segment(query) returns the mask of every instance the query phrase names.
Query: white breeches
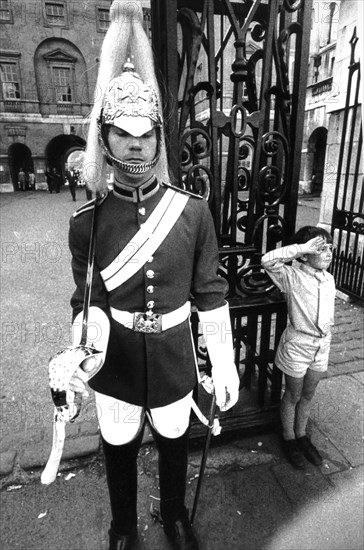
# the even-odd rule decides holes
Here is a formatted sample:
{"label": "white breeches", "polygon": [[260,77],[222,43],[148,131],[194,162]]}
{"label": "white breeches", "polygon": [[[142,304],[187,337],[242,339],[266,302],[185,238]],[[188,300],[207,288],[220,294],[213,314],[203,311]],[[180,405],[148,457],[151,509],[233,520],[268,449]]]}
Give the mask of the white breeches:
{"label": "white breeches", "polygon": [[[97,392],[95,392],[95,396],[98,415],[98,420],[102,436],[109,443],[113,445],[122,445],[127,443],[134,439],[138,433],[144,421],[146,410],[142,407],[131,404]],[[192,399],[192,391],[189,394],[180,400],[169,405],[152,409],[147,414],[155,430],[162,436],[172,439],[182,436],[188,428],[189,423]]]}

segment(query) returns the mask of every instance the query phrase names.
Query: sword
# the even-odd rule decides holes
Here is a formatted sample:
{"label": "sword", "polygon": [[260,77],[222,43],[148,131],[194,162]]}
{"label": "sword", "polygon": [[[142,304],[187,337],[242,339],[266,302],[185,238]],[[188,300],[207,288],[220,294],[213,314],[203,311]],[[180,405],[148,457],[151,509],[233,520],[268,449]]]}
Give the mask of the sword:
{"label": "sword", "polygon": [[55,407],[53,427],[53,434],[52,449],[45,468],[42,473],[41,478],[41,483],[45,485],[51,484],[56,478],[57,474],[63,451],[65,439],[65,431],[66,421],[58,418],[58,411]]}
{"label": "sword", "polygon": [[203,478],[204,473],[207,460],[208,451],[209,449],[216,412],[216,396],[214,391],[211,404],[210,409],[208,426],[202,458],[200,468],[198,482],[196,490],[190,522],[192,527],[194,520],[196,514],[197,506],[201,490]]}
{"label": "sword", "polygon": [[[55,406],[53,425],[52,449],[46,465],[41,476],[41,483],[47,485],[51,484],[56,478],[62,455],[65,441],[65,427],[67,422],[73,422],[80,412],[82,399],[80,400],[75,394],[75,403],[69,404],[67,401],[67,388],[62,386],[68,386],[70,380],[73,374],[82,363],[85,358],[102,353],[95,349],[93,345],[87,345],[88,318],[90,303],[93,272],[95,247],[95,235],[96,215],[98,203],[98,198],[97,196],[92,216],[88,257],[87,275],[86,279],[84,295],[82,326],[82,332],[80,344],[74,348],[68,348],[52,357],[49,362],[50,368],[53,366],[53,378],[58,378],[56,368],[60,366],[64,376],[63,383],[58,383],[59,387],[55,389],[51,387],[52,396]],[[94,361],[94,369],[87,370],[88,378],[92,378],[101,367],[101,364],[96,370],[96,364]],[[62,357],[65,358],[62,365]]]}

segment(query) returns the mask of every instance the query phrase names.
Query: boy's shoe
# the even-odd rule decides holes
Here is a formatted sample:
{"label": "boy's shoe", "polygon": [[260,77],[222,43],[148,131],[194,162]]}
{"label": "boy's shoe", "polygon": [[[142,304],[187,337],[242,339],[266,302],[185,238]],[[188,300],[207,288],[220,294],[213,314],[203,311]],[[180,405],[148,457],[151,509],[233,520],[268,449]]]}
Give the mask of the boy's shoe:
{"label": "boy's shoe", "polygon": [[310,440],[307,436],[302,436],[304,437],[297,438],[297,443],[299,448],[307,460],[316,466],[320,466],[322,464],[323,460],[319,452],[316,447],[312,444]]}
{"label": "boy's shoe", "polygon": [[285,453],[287,459],[295,469],[301,470],[305,468],[305,463],[303,455],[299,447],[296,439],[284,440],[282,437],[282,446]]}

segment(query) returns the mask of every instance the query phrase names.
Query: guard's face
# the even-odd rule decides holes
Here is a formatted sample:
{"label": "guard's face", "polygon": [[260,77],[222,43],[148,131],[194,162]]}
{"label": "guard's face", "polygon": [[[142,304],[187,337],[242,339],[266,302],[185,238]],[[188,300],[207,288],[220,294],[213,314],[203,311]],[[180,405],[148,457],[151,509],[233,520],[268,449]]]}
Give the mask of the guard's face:
{"label": "guard's face", "polygon": [[137,164],[149,162],[155,158],[157,150],[157,133],[155,128],[147,132],[140,136],[134,136],[126,131],[115,126],[109,126],[107,136],[109,148],[113,156],[119,160],[125,162],[133,163]]}

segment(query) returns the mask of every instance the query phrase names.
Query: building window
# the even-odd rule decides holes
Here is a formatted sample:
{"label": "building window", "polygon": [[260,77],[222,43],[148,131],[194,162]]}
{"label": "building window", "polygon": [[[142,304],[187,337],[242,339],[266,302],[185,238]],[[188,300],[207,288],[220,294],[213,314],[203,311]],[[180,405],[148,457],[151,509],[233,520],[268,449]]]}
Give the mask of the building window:
{"label": "building window", "polygon": [[20,99],[20,87],[18,67],[16,62],[0,62],[0,70],[1,80],[3,95],[4,100],[16,100]]}
{"label": "building window", "polygon": [[12,21],[10,6],[10,4],[8,0],[0,0],[0,22],[3,23],[11,23]]}
{"label": "building window", "polygon": [[66,11],[64,3],[46,2],[45,5],[45,11],[46,21],[49,25],[56,26],[65,26],[67,22],[66,19]]}
{"label": "building window", "polygon": [[72,73],[71,68],[67,67],[53,67],[52,70],[53,74],[53,78],[56,95],[56,103],[72,103],[73,101]]}
{"label": "building window", "polygon": [[331,59],[331,63],[330,67],[329,76],[332,76],[333,74],[334,67],[335,63],[335,57],[332,57]]}
{"label": "building window", "polygon": [[330,13],[329,31],[328,38],[328,43],[329,45],[332,41],[336,40],[336,33],[338,20],[336,16],[335,18],[335,13],[338,9],[337,3],[335,2],[331,2],[329,7]]}
{"label": "building window", "polygon": [[100,31],[106,32],[108,30],[110,22],[109,14],[109,10],[107,9],[101,8],[97,8],[97,30]]}

